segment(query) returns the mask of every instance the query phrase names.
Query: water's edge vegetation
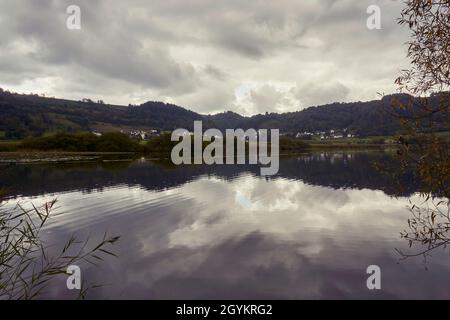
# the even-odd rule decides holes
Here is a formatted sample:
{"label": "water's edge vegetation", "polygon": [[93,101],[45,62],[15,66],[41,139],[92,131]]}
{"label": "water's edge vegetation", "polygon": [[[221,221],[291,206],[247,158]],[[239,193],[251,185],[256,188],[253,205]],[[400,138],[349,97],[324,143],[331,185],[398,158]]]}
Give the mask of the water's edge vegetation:
{"label": "water's edge vegetation", "polygon": [[[8,142],[4,142],[0,143],[0,160],[35,159],[50,159],[70,157],[70,160],[83,160],[105,155],[154,154],[169,156],[173,147],[179,142],[171,141],[170,133],[165,133],[159,136],[153,137],[147,141],[139,141],[131,138],[125,134],[118,132],[105,133],[101,136],[97,136],[91,133],[61,133],[40,137],[30,137],[20,141]],[[280,145],[280,154],[289,154],[303,152],[308,150],[329,149],[380,148],[391,147],[395,144],[385,142],[385,140],[370,140],[362,142],[346,142],[310,143],[303,140],[287,136],[281,136],[279,141]],[[210,142],[204,142],[203,147],[207,146]]]}

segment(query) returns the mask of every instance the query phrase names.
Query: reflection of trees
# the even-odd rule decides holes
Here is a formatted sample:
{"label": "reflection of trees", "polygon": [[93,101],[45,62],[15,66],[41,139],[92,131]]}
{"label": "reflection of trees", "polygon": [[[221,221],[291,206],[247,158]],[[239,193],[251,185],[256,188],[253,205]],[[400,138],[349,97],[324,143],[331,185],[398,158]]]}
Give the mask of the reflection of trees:
{"label": "reflection of trees", "polygon": [[[122,184],[130,186],[137,186],[150,190],[160,190],[176,187],[194,180],[202,176],[216,176],[224,179],[231,180],[242,174],[259,175],[259,167],[252,165],[236,165],[230,166],[220,165],[212,166],[202,165],[180,166],[174,167],[163,161],[138,161],[76,163],[64,164],[50,164],[23,166],[12,166],[0,170],[0,188],[4,187],[9,189],[11,194],[19,194],[25,196],[32,196],[49,193],[65,192],[75,190],[89,192],[106,187]],[[295,180],[301,180],[308,184],[336,188],[377,189],[396,196],[412,194],[418,188],[406,179],[404,185],[408,187],[401,193],[393,189],[388,178],[376,171],[372,164],[373,160],[389,162],[391,158],[389,154],[380,152],[362,153],[333,152],[309,154],[295,157],[282,158],[278,177]],[[19,182],[27,181],[26,185]]]}
{"label": "reflection of trees", "polygon": [[[418,187],[412,180],[410,175],[406,175],[402,176],[402,181],[403,189],[395,188],[389,178],[377,170],[373,163],[392,163],[392,154],[387,152],[379,151],[374,152],[319,152],[293,159],[283,161],[279,171],[280,176],[290,179],[300,179],[309,184],[330,187],[335,189],[344,188],[364,189],[362,188],[381,190],[389,195],[396,196],[406,196],[410,195],[416,191]],[[393,166],[392,170],[398,169]]]}

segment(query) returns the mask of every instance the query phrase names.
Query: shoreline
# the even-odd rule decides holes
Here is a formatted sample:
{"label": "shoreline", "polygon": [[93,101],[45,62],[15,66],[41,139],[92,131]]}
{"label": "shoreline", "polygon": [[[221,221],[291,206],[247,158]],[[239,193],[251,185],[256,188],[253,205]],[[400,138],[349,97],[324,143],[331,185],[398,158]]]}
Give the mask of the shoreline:
{"label": "shoreline", "polygon": [[[105,157],[119,157],[128,156],[128,159],[144,155],[140,152],[81,152],[59,151],[11,151],[9,152],[0,152],[0,164],[40,163],[45,162],[71,162],[100,160]],[[280,156],[297,155],[303,153],[322,151],[357,150],[379,150],[392,149],[396,147],[396,145],[384,144],[328,144],[311,144],[308,148],[299,150],[285,151],[280,151]],[[145,156],[159,155],[166,154],[163,152],[150,152],[145,154]]]}
{"label": "shoreline", "polygon": [[396,148],[399,146],[396,144],[348,144],[344,143],[340,144],[339,143],[333,144],[328,144],[325,143],[321,144],[310,144],[310,149],[316,150],[325,149],[323,150],[330,149],[342,149],[340,150],[349,149],[383,149]]}
{"label": "shoreline", "polygon": [[89,161],[101,159],[102,157],[109,156],[122,156],[129,155],[127,156],[138,154],[134,152],[80,152],[58,151],[13,151],[11,152],[0,152],[0,164],[34,163],[51,162],[60,162],[83,161]]}

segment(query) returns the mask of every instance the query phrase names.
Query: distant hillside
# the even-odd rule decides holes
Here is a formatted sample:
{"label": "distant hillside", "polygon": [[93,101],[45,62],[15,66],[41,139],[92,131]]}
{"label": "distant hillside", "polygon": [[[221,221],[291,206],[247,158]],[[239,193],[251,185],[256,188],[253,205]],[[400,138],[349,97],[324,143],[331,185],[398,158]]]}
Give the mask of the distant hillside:
{"label": "distant hillside", "polygon": [[[103,131],[111,131],[137,129],[149,129],[172,130],[178,128],[184,128],[192,130],[194,120],[202,120],[205,128],[214,127],[221,129],[232,128],[278,128],[284,133],[293,133],[307,131],[321,131],[346,128],[351,132],[362,136],[394,134],[399,128],[397,122],[385,112],[393,98],[410,99],[407,95],[394,95],[368,102],[336,103],[313,107],[301,111],[279,114],[275,113],[261,114],[250,117],[245,117],[233,112],[228,112],[212,115],[202,115],[175,105],[158,102],[149,102],[136,106],[121,106],[105,104],[101,101],[96,103],[90,100],[76,101],[43,97],[35,95],[25,95],[10,93],[0,89],[0,139],[19,139],[29,135],[40,135],[50,132],[71,132],[96,130]],[[437,96],[431,98],[437,100]]]}
{"label": "distant hillside", "polygon": [[223,129],[240,127],[247,122],[249,118],[245,117],[241,115],[231,111],[226,111],[228,112],[218,113],[219,114],[205,116],[205,118],[214,123],[216,128],[223,130]]}
{"label": "distant hillside", "polygon": [[22,95],[0,92],[0,132],[3,132],[3,136],[10,139],[21,138],[29,134],[38,135],[48,132],[68,132],[89,131],[93,130],[106,131],[128,130],[133,128],[146,129],[156,128],[163,130],[170,130],[181,127],[192,128],[194,120],[205,120],[203,116],[175,105],[158,102],[148,102],[139,106],[123,106],[111,105],[89,101],[85,102],[41,97],[36,95]]}

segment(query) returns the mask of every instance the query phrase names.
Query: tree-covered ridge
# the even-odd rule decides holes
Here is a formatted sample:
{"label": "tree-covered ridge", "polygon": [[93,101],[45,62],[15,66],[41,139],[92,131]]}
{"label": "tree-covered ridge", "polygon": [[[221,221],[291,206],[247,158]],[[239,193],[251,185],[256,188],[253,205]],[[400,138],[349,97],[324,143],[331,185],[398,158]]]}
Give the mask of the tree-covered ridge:
{"label": "tree-covered ridge", "polygon": [[[76,101],[43,97],[36,95],[23,95],[0,90],[0,139],[20,139],[30,135],[37,136],[51,132],[108,131],[116,131],[134,129],[157,129],[167,131],[179,128],[192,129],[194,120],[202,120],[204,128],[232,129],[237,128],[279,128],[282,133],[289,133],[323,131],[334,129],[347,131],[361,136],[394,134],[399,130],[399,126],[395,119],[390,116],[387,110],[392,99],[411,99],[411,96],[401,95],[386,96],[382,99],[367,102],[335,103],[308,108],[297,112],[260,114],[249,117],[242,116],[233,112],[228,112],[212,115],[202,115],[175,105],[161,102],[149,102],[139,105],[118,106],[106,104],[102,101],[94,102],[90,100]],[[437,95],[430,98],[431,102],[439,99]],[[443,119],[443,124],[448,123],[448,119]],[[449,93],[442,93],[448,97]]]}

